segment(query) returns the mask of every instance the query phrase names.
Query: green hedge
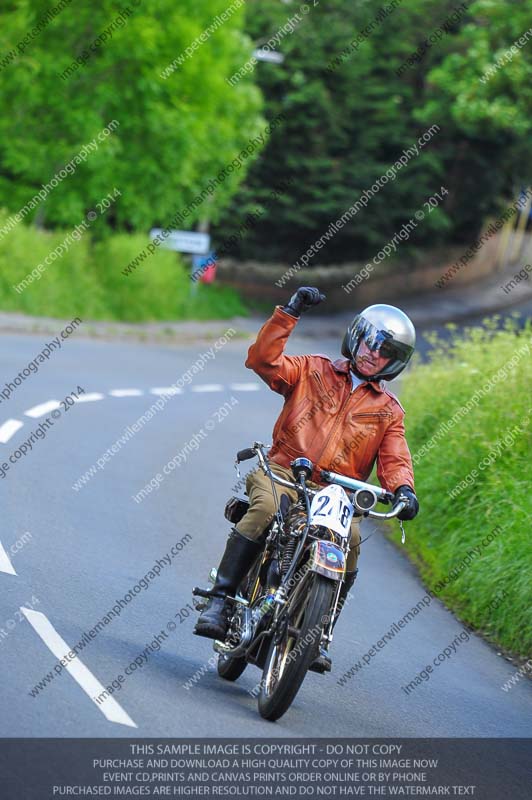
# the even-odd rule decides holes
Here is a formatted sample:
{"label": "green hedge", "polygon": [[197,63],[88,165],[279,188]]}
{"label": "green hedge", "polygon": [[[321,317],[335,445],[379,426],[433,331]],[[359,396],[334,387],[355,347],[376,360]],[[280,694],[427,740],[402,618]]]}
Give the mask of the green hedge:
{"label": "green hedge", "polygon": [[[0,310],[70,319],[78,315],[87,320],[143,321],[228,318],[247,313],[238,293],[226,286],[191,284],[189,270],[174,252],[160,249],[140,264],[132,275],[124,276],[121,271],[149,244],[143,235],[116,234],[99,241],[92,240],[89,232],[82,232],[80,238],[65,246],[65,251],[36,279],[19,293],[15,289],[52,251],[67,240],[70,231],[45,232],[20,223],[0,238]],[[0,230],[8,215],[0,212]]]}
{"label": "green hedge", "polygon": [[[467,623],[475,627],[500,647],[527,658],[532,652],[532,535],[531,447],[532,391],[532,328],[529,322],[520,333],[512,321],[502,330],[496,330],[496,319],[458,335],[455,330],[448,345],[434,338],[429,363],[416,365],[405,379],[400,396],[406,408],[407,436],[415,463],[416,487],[422,511],[410,528],[407,546],[429,586]],[[481,543],[494,530],[492,542]]]}

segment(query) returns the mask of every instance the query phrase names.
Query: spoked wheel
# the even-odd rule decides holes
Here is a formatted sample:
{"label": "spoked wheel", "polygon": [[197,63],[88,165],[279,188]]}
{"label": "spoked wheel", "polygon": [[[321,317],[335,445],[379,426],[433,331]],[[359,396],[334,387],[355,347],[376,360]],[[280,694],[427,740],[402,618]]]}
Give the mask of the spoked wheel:
{"label": "spoked wheel", "polygon": [[310,665],[318,653],[323,628],[327,622],[333,599],[334,583],[319,574],[313,574],[308,590],[300,593],[300,600],[289,612],[289,616],[279,631],[273,636],[265,663],[258,702],[259,712],[263,718],[274,721],[280,718],[289,708],[301,686]]}

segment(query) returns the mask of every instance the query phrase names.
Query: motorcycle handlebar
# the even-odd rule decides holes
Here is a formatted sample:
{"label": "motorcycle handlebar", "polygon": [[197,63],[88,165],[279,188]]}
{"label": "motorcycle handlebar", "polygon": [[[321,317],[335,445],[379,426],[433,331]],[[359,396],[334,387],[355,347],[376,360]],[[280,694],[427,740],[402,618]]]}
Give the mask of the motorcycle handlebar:
{"label": "motorcycle handlebar", "polygon": [[254,457],[257,454],[253,448],[246,448],[237,452],[236,457],[237,462],[240,462],[248,460]]}
{"label": "motorcycle handlebar", "polygon": [[390,502],[394,500],[394,495],[381,487],[377,487],[362,481],[352,478],[327,470],[321,470],[321,478],[327,482],[338,484],[351,491],[364,490],[368,490],[374,493],[381,502]]}
{"label": "motorcycle handlebar", "polygon": [[[321,470],[321,477],[329,483],[335,483],[353,491],[366,489],[373,492],[381,502],[386,503],[393,501],[394,495],[381,487],[376,486],[326,470]],[[258,457],[260,466],[267,475],[277,484],[296,490],[301,490],[301,485],[278,476],[271,470],[263,452],[265,446],[260,442],[255,442],[252,448],[240,451],[237,455],[237,460],[246,460],[254,455]],[[386,520],[396,518],[406,506],[406,501],[401,501],[389,512],[385,513],[370,511],[366,512],[368,516],[375,519]],[[305,487],[307,492],[312,496],[316,494],[316,490]],[[239,455],[252,453],[244,459]]]}
{"label": "motorcycle handlebar", "polygon": [[386,520],[396,518],[399,514],[405,507],[407,505],[405,501],[401,501],[389,512],[385,513],[369,511],[368,514],[371,518]]}

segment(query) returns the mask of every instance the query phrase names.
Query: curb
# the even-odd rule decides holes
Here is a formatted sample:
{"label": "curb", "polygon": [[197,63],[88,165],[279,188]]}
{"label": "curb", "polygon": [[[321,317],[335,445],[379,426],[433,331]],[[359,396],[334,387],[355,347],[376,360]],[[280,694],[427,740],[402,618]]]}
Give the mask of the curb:
{"label": "curb", "polygon": [[[524,281],[504,297],[500,287],[515,277],[517,266],[497,274],[479,285],[438,290],[416,295],[410,302],[399,301],[401,307],[412,319],[417,328],[426,329],[452,322],[474,321],[479,317],[493,315],[532,301],[532,280]],[[220,338],[228,327],[234,327],[237,331],[235,338],[248,340],[255,337],[258,329],[266,319],[267,315],[252,315],[221,320],[133,323],[94,321],[84,322],[77,335],[82,337],[107,341],[134,341],[147,344],[183,345]],[[0,333],[32,335],[54,335],[70,321],[44,317],[34,317],[14,312],[0,312]],[[351,320],[357,308],[354,304],[353,314],[343,312],[332,315],[304,315],[297,327],[296,336],[306,338],[337,337]]]}

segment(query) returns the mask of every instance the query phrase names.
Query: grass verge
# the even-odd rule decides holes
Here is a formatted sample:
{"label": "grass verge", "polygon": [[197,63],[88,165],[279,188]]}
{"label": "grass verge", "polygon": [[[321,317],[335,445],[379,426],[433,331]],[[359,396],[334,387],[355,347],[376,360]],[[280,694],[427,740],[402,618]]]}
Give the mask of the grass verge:
{"label": "grass verge", "polygon": [[400,397],[406,408],[407,437],[415,465],[416,487],[422,512],[409,527],[407,549],[431,589],[445,582],[438,594],[465,622],[482,632],[492,642],[519,657],[532,655],[532,494],[530,482],[532,399],[532,324],[519,331],[512,320],[501,330],[496,330],[496,319],[458,335],[455,330],[449,343],[433,339],[429,363],[415,366],[405,379]]}
{"label": "grass verge", "polygon": [[[132,275],[124,276],[122,271],[148,244],[143,235],[116,234],[99,241],[92,240],[89,232],[81,232],[80,238],[74,238],[66,231],[47,232],[20,224],[0,239],[0,310],[69,319],[79,315],[82,319],[124,321],[129,322],[223,319],[247,314],[247,310],[237,292],[229,287],[192,283],[182,257],[171,251],[160,249],[144,261]],[[19,292],[15,289],[33,270],[35,278]],[[57,258],[50,255],[62,245]],[[0,213],[0,227],[6,215]],[[36,269],[43,264],[44,272]]]}

